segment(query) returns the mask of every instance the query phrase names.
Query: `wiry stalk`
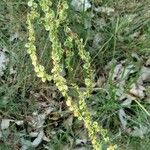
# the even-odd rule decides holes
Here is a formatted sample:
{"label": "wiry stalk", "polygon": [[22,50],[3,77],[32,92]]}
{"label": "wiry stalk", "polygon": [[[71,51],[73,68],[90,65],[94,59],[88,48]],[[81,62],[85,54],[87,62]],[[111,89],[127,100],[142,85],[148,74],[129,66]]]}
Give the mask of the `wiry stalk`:
{"label": "wiry stalk", "polygon": [[[90,64],[91,60],[89,52],[86,51],[83,44],[83,40],[80,40],[77,34],[73,33],[69,27],[67,23],[67,13],[68,5],[66,0],[60,0],[58,6],[56,13],[52,8],[52,4],[51,0],[40,0],[39,4],[40,4],[41,8],[44,13],[44,18],[42,18],[45,29],[49,32],[49,38],[52,44],[51,46],[52,48],[51,56],[53,63],[53,67],[51,71],[52,75],[48,75],[42,65],[38,64],[38,61],[36,53],[35,40],[35,35],[34,31],[33,22],[36,18],[40,17],[37,11],[37,3],[34,2],[34,0],[30,0],[28,3],[32,11],[27,15],[27,20],[29,36],[28,41],[29,41],[26,45],[34,67],[38,77],[41,77],[43,82],[47,80],[49,81],[52,79],[61,93],[66,99],[66,103],[69,108],[77,118],[84,121],[85,127],[87,128],[94,150],[98,150],[102,149],[102,143],[100,139],[99,140],[99,135],[101,135],[103,139],[106,143],[110,143],[109,137],[107,135],[107,131],[95,121],[93,123],[91,115],[88,109],[85,101],[91,94],[93,87],[93,71]],[[73,82],[69,83],[75,89],[78,94],[77,99],[78,97],[78,102],[74,101],[70,95],[69,97],[69,89],[67,83],[67,79],[62,76],[63,67],[62,69],[62,60],[64,52],[63,47],[58,36],[59,29],[61,25],[63,25],[65,33],[67,37],[65,43],[64,41],[64,45],[67,49],[67,52],[65,61],[66,67],[71,73],[73,69],[70,62],[75,53],[72,50],[73,44],[73,40],[78,48],[78,53],[80,57],[84,64],[83,68],[86,74],[85,82],[86,88],[85,92],[81,92],[77,84]],[[110,150],[114,150],[116,146],[110,146],[106,149]]]}

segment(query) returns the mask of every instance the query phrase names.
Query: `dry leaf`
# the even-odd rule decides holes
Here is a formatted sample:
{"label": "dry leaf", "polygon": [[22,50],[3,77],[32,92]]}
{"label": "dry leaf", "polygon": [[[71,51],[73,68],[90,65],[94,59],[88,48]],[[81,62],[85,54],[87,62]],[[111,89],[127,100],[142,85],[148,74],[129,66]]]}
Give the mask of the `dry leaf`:
{"label": "dry leaf", "polygon": [[45,136],[45,135],[44,133],[43,140],[45,140],[43,141],[50,142],[50,139],[49,138]]}
{"label": "dry leaf", "polygon": [[98,7],[94,9],[96,12],[106,13],[108,16],[112,15],[115,11],[113,8],[109,7]]}
{"label": "dry leaf", "polygon": [[53,108],[51,107],[47,107],[44,113],[46,116],[50,114],[53,110]]}
{"label": "dry leaf", "polygon": [[130,94],[134,95],[134,96],[139,98],[142,99],[146,96],[145,95],[144,91],[146,90],[142,85],[138,84],[135,84],[135,83],[131,85],[131,88],[129,92]]}
{"label": "dry leaf", "polygon": [[2,131],[0,129],[0,140],[3,136]]}
{"label": "dry leaf", "polygon": [[116,66],[113,72],[112,79],[114,81],[121,81],[125,82],[129,76],[131,74],[135,72],[134,70],[134,66],[133,65],[129,65],[124,67],[121,62],[120,64],[116,65]]}
{"label": "dry leaf", "polygon": [[20,38],[19,37],[19,36],[18,32],[16,32],[11,35],[10,36],[9,41],[12,42],[16,39]]}
{"label": "dry leaf", "polygon": [[147,127],[141,126],[138,128],[139,127],[134,127],[134,130],[129,133],[131,136],[136,137],[144,138],[144,135],[150,132],[150,131]]}
{"label": "dry leaf", "polygon": [[146,61],[146,65],[147,67],[150,66],[150,58]]}
{"label": "dry leaf", "polygon": [[119,118],[121,122],[122,127],[125,131],[127,124],[127,116],[124,110],[122,109],[120,109],[118,113],[119,114]]}
{"label": "dry leaf", "polygon": [[122,64],[121,63],[117,65],[116,66],[113,73],[112,78],[113,82],[115,80],[119,80],[121,78],[122,70]]}
{"label": "dry leaf", "polygon": [[[22,145],[22,150],[26,150],[27,149],[31,146],[35,148],[39,146],[40,143],[44,140],[44,141],[48,142],[51,140],[45,136],[43,126],[45,122],[46,117],[53,111],[53,108],[49,107],[45,108],[44,107],[45,111],[42,113],[40,114],[39,115],[37,111],[33,112],[33,116],[31,117],[27,117],[30,119],[26,119],[29,125],[33,126],[31,127],[35,129],[35,132],[30,132],[29,135],[31,137],[35,137],[34,141],[33,142],[24,140],[25,141]],[[25,143],[27,142],[28,144]]]}
{"label": "dry leaf", "polygon": [[104,76],[100,76],[97,81],[96,84],[97,87],[102,87],[106,81],[106,78]]}
{"label": "dry leaf", "polygon": [[75,150],[90,150],[85,147],[81,147],[79,148],[72,149]]}
{"label": "dry leaf", "polygon": [[17,73],[17,72],[14,68],[10,68],[9,72],[11,76],[12,75],[13,75]]}
{"label": "dry leaf", "polygon": [[2,51],[0,51],[0,76],[1,76],[5,73],[3,72],[6,68],[6,66],[9,60],[6,56],[6,53]]}
{"label": "dry leaf", "polygon": [[23,125],[24,121],[20,120],[14,121],[16,124],[20,126],[21,125]]}
{"label": "dry leaf", "polygon": [[[39,137],[37,136],[41,133],[40,132],[43,132],[43,130],[39,130],[41,131],[39,132],[30,132],[29,135],[31,137]],[[49,142],[51,140],[45,136],[45,133],[43,136],[43,140],[47,142]]]}
{"label": "dry leaf", "polygon": [[135,97],[132,96],[128,94],[125,94],[120,97],[120,101],[122,101],[121,106],[130,108],[132,101],[135,100]]}
{"label": "dry leaf", "polygon": [[94,22],[95,26],[96,26],[101,29],[102,29],[107,26],[106,22],[104,18],[96,18],[98,19],[94,18],[95,19]]}
{"label": "dry leaf", "polygon": [[[44,145],[42,146],[44,146],[44,150],[53,150],[50,146]],[[67,150],[66,148],[65,150]]]}
{"label": "dry leaf", "polygon": [[90,7],[91,9],[91,5],[89,1],[87,0],[72,0],[71,3],[71,4],[76,11],[84,11],[82,10],[87,11]]}
{"label": "dry leaf", "polygon": [[26,140],[23,138],[21,138],[21,144],[22,146],[20,150],[28,150],[30,146],[31,147],[32,146],[31,143],[32,145],[31,141],[27,140]]}
{"label": "dry leaf", "polygon": [[45,121],[46,115],[44,114],[40,114],[36,116],[35,115],[33,121],[32,119],[32,124],[31,124],[34,128],[39,129],[42,127],[43,127],[43,125]]}
{"label": "dry leaf", "polygon": [[94,35],[92,46],[93,48],[97,48],[101,42],[102,40],[102,35],[99,33],[98,33]]}
{"label": "dry leaf", "polygon": [[45,110],[43,114],[38,114],[37,110],[36,112],[33,112],[33,116],[31,117],[30,118],[30,119],[28,123],[33,127],[36,129],[38,129],[42,128],[46,118],[53,110],[54,109],[50,107],[46,107],[48,108],[45,108]]}
{"label": "dry leaf", "polygon": [[45,131],[41,130],[38,135],[36,139],[32,142],[32,146],[36,148],[37,146],[38,148],[38,146],[42,141],[44,136],[44,132]]}
{"label": "dry leaf", "polygon": [[11,119],[2,119],[1,126],[1,130],[7,129],[9,127],[10,123],[11,122],[15,121]]}
{"label": "dry leaf", "polygon": [[145,67],[143,66],[139,74],[140,74],[140,76],[137,82],[141,84],[143,84],[143,82],[150,82],[150,67]]}
{"label": "dry leaf", "polygon": [[87,139],[77,139],[75,143],[77,144],[75,145],[79,145],[86,144],[87,143]]}
{"label": "dry leaf", "polygon": [[38,132],[30,132],[29,135],[31,137],[37,137],[38,136]]}
{"label": "dry leaf", "polygon": [[140,63],[141,59],[136,52],[132,52],[131,56],[134,58],[136,58],[136,61],[137,59]]}
{"label": "dry leaf", "polygon": [[63,123],[66,129],[70,129],[68,128],[71,127],[73,122],[73,116],[71,115],[66,119],[65,119],[64,123]]}
{"label": "dry leaf", "polygon": [[135,32],[133,34],[129,35],[129,39],[133,40],[138,37],[139,37],[139,36],[141,32],[139,31]]}
{"label": "dry leaf", "polygon": [[84,28],[87,29],[91,28],[92,24],[91,25],[91,20],[85,19],[84,24]]}

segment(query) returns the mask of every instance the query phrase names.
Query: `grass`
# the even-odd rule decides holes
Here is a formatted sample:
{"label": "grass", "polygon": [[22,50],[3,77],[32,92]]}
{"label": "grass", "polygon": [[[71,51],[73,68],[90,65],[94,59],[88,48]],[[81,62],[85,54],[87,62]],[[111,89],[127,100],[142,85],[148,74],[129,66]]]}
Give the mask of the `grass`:
{"label": "grass", "polygon": [[[20,120],[26,120],[28,116],[31,116],[33,112],[39,109],[37,105],[41,102],[49,103],[55,107],[53,114],[46,119],[45,127],[46,135],[50,138],[50,142],[43,143],[36,149],[46,149],[46,145],[53,150],[66,149],[70,150],[81,147],[87,147],[84,149],[92,149],[90,143],[76,145],[75,142],[78,139],[82,139],[87,138],[86,131],[84,131],[83,123],[74,118],[70,126],[67,128],[64,122],[72,115],[65,106],[64,101],[57,89],[53,89],[54,85],[51,83],[47,84],[43,83],[36,77],[29,57],[24,46],[27,40],[26,19],[26,15],[28,10],[27,1],[15,0],[17,1],[1,0],[0,3],[0,49],[6,48],[8,52],[7,53],[10,61],[5,72],[4,76],[0,77],[0,119],[6,118]],[[129,85],[137,79],[139,75],[139,68],[143,65],[150,55],[150,29],[149,0],[142,1],[108,0],[101,2],[95,0],[92,2],[93,8],[87,12],[81,13],[74,12],[71,8],[69,15],[71,28],[81,36],[85,40],[87,51],[88,49],[92,57],[92,64],[96,71],[95,76],[96,80],[101,76],[106,76],[107,79],[109,73],[105,68],[106,64],[112,60],[116,60],[117,62],[127,59],[126,67],[130,63],[135,64],[136,68],[135,67],[136,72],[126,84],[126,90],[128,91]],[[119,88],[110,80],[105,81],[105,87],[95,91],[87,102],[90,109],[93,115],[93,119],[96,120],[109,130],[109,133],[112,141],[118,145],[118,149],[122,150],[127,149],[136,150],[149,149],[150,137],[149,135],[145,135],[143,139],[136,137],[132,137],[125,133],[121,128],[118,116],[118,110],[122,107],[118,101],[117,96],[117,88]],[[49,54],[50,44],[47,35],[40,23],[38,21],[35,25],[36,27],[38,51],[40,63],[45,64],[47,71],[50,66],[50,52]],[[142,125],[147,126],[150,130],[150,123],[149,118],[145,111],[140,107],[138,103],[134,102],[130,111],[128,111],[132,117],[127,125],[130,127]],[[18,134],[24,131],[25,127],[18,129],[15,125],[10,127],[11,136],[3,140],[0,139],[0,150],[18,149],[20,140]],[[97,13],[93,11],[94,6],[105,6],[113,8],[116,11],[109,16],[104,13]],[[102,40],[97,45],[93,45],[93,39],[95,34],[99,33]],[[135,61],[132,56],[133,52],[138,54],[143,62]],[[78,82],[82,87],[83,80],[80,74],[74,74]],[[143,100],[140,101],[140,105],[149,111],[149,104]],[[74,58],[74,66],[76,70],[80,67],[80,61],[77,61],[78,58]],[[12,41],[10,40],[16,32],[19,36]],[[10,69],[15,69],[16,74],[10,74]],[[98,23],[99,19],[104,22],[104,26]],[[85,29],[85,24],[87,22],[91,25]],[[94,17],[89,16],[91,13],[95,13]],[[146,88],[148,94],[150,88]],[[148,82],[145,86],[149,87]],[[23,135],[28,139],[27,135]],[[116,64],[114,64],[115,69]]]}

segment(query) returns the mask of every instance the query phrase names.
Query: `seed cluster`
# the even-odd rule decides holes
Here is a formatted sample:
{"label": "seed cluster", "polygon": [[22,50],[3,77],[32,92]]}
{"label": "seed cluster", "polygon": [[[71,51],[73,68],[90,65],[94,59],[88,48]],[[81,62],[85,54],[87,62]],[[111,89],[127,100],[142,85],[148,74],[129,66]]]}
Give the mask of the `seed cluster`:
{"label": "seed cluster", "polygon": [[[93,123],[91,115],[87,107],[86,103],[86,99],[89,98],[93,89],[93,71],[90,64],[91,60],[89,52],[86,51],[83,42],[83,40],[79,38],[77,34],[73,33],[68,24],[67,11],[69,7],[67,1],[68,0],[59,0],[57,7],[57,11],[53,11],[53,4],[51,0],[40,0],[39,3],[40,7],[44,13],[44,17],[42,19],[37,10],[38,4],[33,0],[29,0],[28,5],[31,10],[27,16],[28,33],[29,33],[28,39],[28,43],[26,44],[27,50],[29,54],[37,76],[41,78],[43,82],[53,80],[60,92],[65,97],[67,106],[79,120],[83,120],[86,128],[87,128],[91,142],[93,146],[93,149],[98,150],[102,149],[102,143],[99,136],[101,135],[104,141],[108,144],[110,141],[107,135],[107,131],[95,121]],[[50,32],[49,33],[49,40],[52,44],[51,45],[52,50],[51,51],[51,58],[53,63],[53,67],[51,71],[51,75],[47,74],[44,67],[38,63],[38,60],[36,52],[35,40],[34,23],[35,19],[41,19],[46,31]],[[62,61],[64,50],[62,47],[65,47],[66,50],[65,68],[71,73],[73,70],[71,63],[72,58],[74,57],[74,53],[73,49],[74,43],[78,50],[78,54],[83,62],[83,69],[86,75],[85,81],[86,89],[84,92],[80,90],[79,86],[73,81],[69,83],[75,90],[78,94],[77,101],[73,101],[72,97],[69,94],[69,89],[68,84],[66,78],[61,75],[63,70],[62,65]],[[60,41],[58,34],[60,30],[60,27],[63,27],[66,37],[65,42],[62,44]],[[107,149],[110,150],[114,150],[115,146],[110,145]]]}

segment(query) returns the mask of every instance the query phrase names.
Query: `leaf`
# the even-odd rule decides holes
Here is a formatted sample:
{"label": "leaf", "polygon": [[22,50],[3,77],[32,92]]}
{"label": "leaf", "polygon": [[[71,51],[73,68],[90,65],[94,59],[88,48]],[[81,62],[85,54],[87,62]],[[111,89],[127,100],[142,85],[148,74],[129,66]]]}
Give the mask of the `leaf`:
{"label": "leaf", "polygon": [[21,144],[22,146],[20,150],[28,150],[29,148],[29,146],[30,148],[32,143],[30,142],[32,141],[26,140],[23,138],[21,138]]}
{"label": "leaf", "polygon": [[1,130],[7,129],[9,127],[10,123],[11,122],[15,121],[11,119],[2,119],[1,126]]}
{"label": "leaf", "polygon": [[38,135],[36,139],[32,142],[32,146],[36,148],[37,146],[38,148],[38,146],[42,141],[44,136],[44,132],[45,131],[41,130]]}
{"label": "leaf", "polygon": [[76,11],[87,11],[90,7],[91,9],[91,5],[89,1],[87,0],[72,0],[71,3],[71,4]]}
{"label": "leaf", "polygon": [[81,147],[79,148],[72,149],[75,150],[90,150],[85,147]]}
{"label": "leaf", "polygon": [[107,14],[108,16],[112,15],[115,11],[113,8],[109,7],[98,7],[94,9],[96,12],[99,12]]}
{"label": "leaf", "polygon": [[48,142],[51,140],[45,136],[43,129],[38,132],[34,131],[36,132],[31,132],[30,131],[29,136],[33,138],[35,137],[35,139],[32,143],[31,145],[34,147],[37,147],[42,141],[43,140],[47,142]]}
{"label": "leaf", "polygon": [[135,100],[135,97],[132,96],[128,94],[125,94],[120,97],[120,101],[122,101],[121,106],[130,108],[132,101]]}
{"label": "leaf", "polygon": [[112,77],[113,82],[115,80],[119,80],[121,78],[122,70],[122,64],[121,63],[119,64],[115,67]]}
{"label": "leaf", "polygon": [[31,126],[37,129],[38,127],[38,129],[42,127],[43,127],[43,125],[45,121],[46,115],[44,114],[35,114],[38,112],[34,112],[33,115],[34,116],[30,118],[32,118],[29,123],[30,123]]}
{"label": "leaf", "polygon": [[30,132],[29,135],[31,137],[37,137],[38,136],[38,132]]}
{"label": "leaf", "polygon": [[75,143],[77,144],[75,145],[79,145],[86,144],[87,143],[87,139],[77,139]]}
{"label": "leaf", "polygon": [[[33,112],[33,116],[29,117],[26,119],[29,125],[32,126],[33,130],[34,128],[34,132],[30,132],[29,135],[31,137],[35,137],[34,141],[33,142],[27,141],[25,141],[29,144],[27,145],[26,143],[22,145],[24,146],[21,146],[27,149],[31,146],[35,148],[39,146],[39,145],[43,140],[47,142],[48,142],[51,140],[45,136],[44,131],[44,126],[43,126],[45,122],[46,117],[53,111],[53,108],[51,107],[46,107],[44,112],[40,114],[38,114],[38,111]],[[46,106],[45,103],[44,106]]]}
{"label": "leaf", "polygon": [[93,48],[97,48],[101,42],[102,40],[102,35],[99,33],[98,33],[94,35],[92,46]]}
{"label": "leaf", "polygon": [[84,28],[87,29],[91,28],[92,25],[90,20],[89,19],[85,19],[84,24]]}
{"label": "leaf", "polygon": [[141,59],[136,52],[132,52],[131,56],[137,60],[137,61],[141,62]]}
{"label": "leaf", "polygon": [[138,127],[134,127],[134,130],[129,133],[131,136],[136,137],[144,138],[144,135],[150,132],[150,130],[148,130],[148,128],[144,126],[140,126],[138,129]]}
{"label": "leaf", "polygon": [[0,140],[3,136],[3,135],[0,129]]}
{"label": "leaf", "polygon": [[150,58],[146,61],[146,65],[147,67],[150,66]]}
{"label": "leaf", "polygon": [[72,149],[74,150],[89,150],[89,148],[83,147],[79,147],[77,148]]}
{"label": "leaf", "polygon": [[45,110],[44,114],[47,116],[48,115],[53,111],[53,108],[51,107],[47,107]]}
{"label": "leaf", "polygon": [[[53,150],[50,146],[44,145],[43,144],[44,150]],[[67,150],[69,149],[64,149]]]}
{"label": "leaf", "polygon": [[127,116],[124,110],[122,109],[120,109],[118,113],[119,114],[119,118],[121,122],[122,127],[125,131],[127,124]]}
{"label": "leaf", "polygon": [[44,141],[49,142],[50,142],[50,139],[44,135],[43,138]]}
{"label": "leaf", "polygon": [[142,85],[138,84],[135,84],[135,83],[131,85],[131,88],[129,92],[130,94],[134,95],[134,96],[139,98],[142,99],[146,96],[145,95],[144,91],[146,90]]}
{"label": "leaf", "polygon": [[11,33],[9,40],[11,42],[15,41],[14,40],[19,38],[19,34],[16,32],[12,34]]}
{"label": "leaf", "polygon": [[100,76],[97,81],[96,84],[97,87],[102,87],[106,81],[106,78],[104,76]]}
{"label": "leaf", "polygon": [[83,145],[86,145],[88,141],[88,135],[86,130],[85,129],[81,129],[79,126],[75,131],[76,135],[78,135],[78,137],[75,142],[75,143],[77,146],[81,145],[79,146]]}
{"label": "leaf", "polygon": [[49,107],[45,108],[45,109],[44,113],[40,114],[37,113],[39,112],[33,112],[33,116],[31,118],[30,116],[29,124],[33,127],[37,129],[38,129],[42,128],[46,118],[53,110],[53,108]]}
{"label": "leaf", "polygon": [[66,119],[65,119],[64,123],[63,123],[66,129],[70,129],[68,128],[71,127],[73,123],[73,116],[71,115]]}
{"label": "leaf", "polygon": [[135,72],[134,69],[134,65],[129,65],[124,67],[122,64],[124,62],[120,63],[117,65],[116,66],[113,72],[112,79],[114,81],[121,81],[125,82],[125,79],[126,81],[129,76],[131,74]]}
{"label": "leaf", "polygon": [[21,125],[23,125],[24,121],[20,120],[14,121],[16,124],[20,126]]}
{"label": "leaf", "polygon": [[143,66],[139,74],[140,74],[140,76],[138,80],[138,83],[143,84],[143,82],[150,82],[150,68],[149,67],[145,67]]}
{"label": "leaf", "polygon": [[6,56],[6,53],[2,51],[0,51],[0,76],[1,76],[5,73],[3,72],[6,68],[6,66],[9,60]]}

